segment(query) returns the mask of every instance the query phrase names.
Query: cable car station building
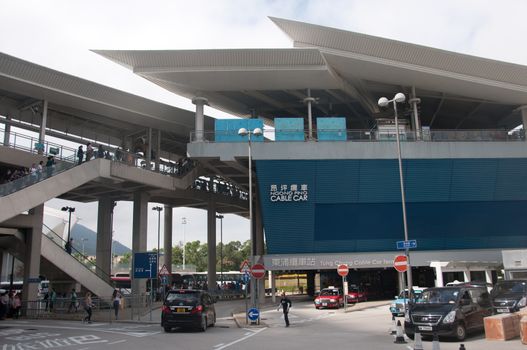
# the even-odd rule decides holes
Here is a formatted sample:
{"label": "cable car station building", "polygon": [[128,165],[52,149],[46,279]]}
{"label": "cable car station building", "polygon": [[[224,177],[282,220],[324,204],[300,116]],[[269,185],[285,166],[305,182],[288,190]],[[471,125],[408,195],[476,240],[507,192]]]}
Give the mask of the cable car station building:
{"label": "cable car station building", "polygon": [[[393,295],[401,280],[392,265],[397,252],[396,242],[404,239],[400,184],[395,135],[400,135],[409,238],[417,240],[417,248],[410,251],[414,285],[425,286],[442,285],[454,280],[478,280],[495,281],[502,264],[502,250],[526,248],[527,240],[523,215],[527,209],[527,150],[523,128],[527,121],[527,67],[341,30],[276,18],[270,18],[293,42],[294,48],[163,51],[124,51],[102,50],[96,52],[170,91],[191,99],[196,106],[194,123],[186,150],[189,157],[198,162],[205,173],[220,176],[248,191],[252,179],[254,251],[262,257],[265,267],[272,271],[300,271],[308,273],[308,291],[338,283],[337,264],[346,263],[350,268],[349,282]],[[394,106],[380,107],[377,102],[380,97],[391,99],[399,91],[405,94],[406,102],[397,104],[399,128],[394,127]],[[205,105],[227,112],[241,119],[216,119],[213,126],[202,113]],[[251,134],[257,127],[263,129],[263,135]],[[248,130],[250,135],[238,135],[241,128]]]}

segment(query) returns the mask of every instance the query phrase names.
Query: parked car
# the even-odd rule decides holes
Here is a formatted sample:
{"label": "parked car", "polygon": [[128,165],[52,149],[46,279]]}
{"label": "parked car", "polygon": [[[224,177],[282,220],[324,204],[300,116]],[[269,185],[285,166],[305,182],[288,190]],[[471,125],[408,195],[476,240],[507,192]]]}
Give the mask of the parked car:
{"label": "parked car", "polygon": [[527,280],[508,280],[497,282],[491,292],[491,299],[494,313],[504,313],[515,312],[526,306],[527,298]]}
{"label": "parked car", "polygon": [[354,303],[368,300],[368,292],[361,287],[362,286],[351,285],[348,290],[347,301],[350,303]]}
{"label": "parked car", "polygon": [[314,302],[316,309],[325,308],[339,308],[344,305],[343,293],[341,289],[333,287],[329,287],[321,290],[319,294],[315,299]]}
{"label": "parked car", "polygon": [[203,332],[210,326],[214,326],[216,321],[216,312],[214,304],[216,301],[210,294],[205,291],[201,290],[181,289],[183,290],[171,290],[166,294],[162,310],[161,325],[167,333],[174,327],[191,327],[198,328]]}
{"label": "parked car", "polygon": [[465,339],[468,332],[482,331],[484,326],[483,318],[492,314],[492,307],[489,293],[485,287],[462,286],[454,286],[450,287],[440,287],[427,289],[421,294],[421,298],[414,303],[410,303],[408,309],[405,314],[405,331],[408,337],[413,339],[417,329],[422,335],[432,335],[436,333],[440,336],[451,336],[461,341]]}
{"label": "parked car", "polygon": [[[408,305],[408,289],[406,289],[399,294],[395,296],[395,300],[391,304],[389,309],[393,316],[403,316],[406,309]],[[414,293],[413,298],[414,301],[420,300],[422,292],[426,289],[415,286],[412,287]]]}

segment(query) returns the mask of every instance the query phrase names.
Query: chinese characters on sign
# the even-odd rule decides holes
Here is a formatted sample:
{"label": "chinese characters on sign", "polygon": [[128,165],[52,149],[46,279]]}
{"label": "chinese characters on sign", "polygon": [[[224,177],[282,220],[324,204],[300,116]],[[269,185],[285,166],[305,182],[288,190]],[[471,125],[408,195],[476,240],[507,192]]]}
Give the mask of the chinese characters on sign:
{"label": "chinese characters on sign", "polygon": [[302,202],[308,200],[308,184],[290,184],[292,185],[283,184],[279,185],[273,184],[270,187],[269,197],[272,202]]}
{"label": "chinese characters on sign", "polygon": [[283,267],[306,266],[315,266],[316,262],[317,261],[313,258],[273,258],[272,261],[272,266]]}

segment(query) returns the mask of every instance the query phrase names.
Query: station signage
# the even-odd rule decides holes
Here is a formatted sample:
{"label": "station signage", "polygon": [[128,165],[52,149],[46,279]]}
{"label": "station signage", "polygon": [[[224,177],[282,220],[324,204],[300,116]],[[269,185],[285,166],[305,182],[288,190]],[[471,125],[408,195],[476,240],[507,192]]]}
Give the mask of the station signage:
{"label": "station signage", "polygon": [[308,184],[271,184],[269,192],[269,200],[272,202],[304,202],[308,201]]}

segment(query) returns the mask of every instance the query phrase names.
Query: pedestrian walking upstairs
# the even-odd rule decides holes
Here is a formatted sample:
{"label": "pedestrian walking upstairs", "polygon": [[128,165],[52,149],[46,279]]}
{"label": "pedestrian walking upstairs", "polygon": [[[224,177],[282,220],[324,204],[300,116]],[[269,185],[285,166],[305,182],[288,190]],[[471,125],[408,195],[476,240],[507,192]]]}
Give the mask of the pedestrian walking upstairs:
{"label": "pedestrian walking upstairs", "polygon": [[84,146],[80,145],[77,152],[78,164],[78,165],[82,164],[84,157],[84,152],[83,147]]}
{"label": "pedestrian walking upstairs", "polygon": [[290,323],[288,318],[288,314],[291,307],[292,307],[292,302],[286,295],[284,291],[281,295],[281,298],[280,303],[277,310],[278,311],[282,308],[284,316],[286,327],[289,327]]}

